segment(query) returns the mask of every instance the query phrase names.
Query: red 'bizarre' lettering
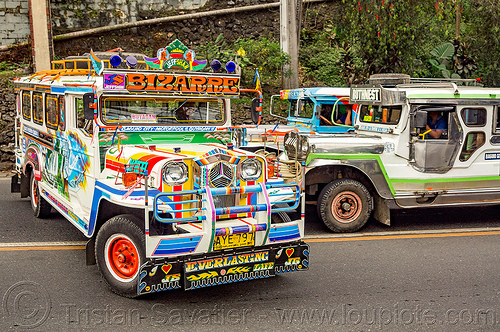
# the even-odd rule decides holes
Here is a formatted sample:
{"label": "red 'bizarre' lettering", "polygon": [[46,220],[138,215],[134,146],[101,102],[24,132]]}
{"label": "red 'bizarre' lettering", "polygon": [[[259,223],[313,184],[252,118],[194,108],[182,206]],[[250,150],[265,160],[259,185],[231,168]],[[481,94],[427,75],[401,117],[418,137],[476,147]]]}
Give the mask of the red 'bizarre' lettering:
{"label": "red 'bizarre' lettering", "polygon": [[221,77],[211,76],[207,77],[201,76],[177,75],[167,74],[153,74],[127,73],[126,78],[126,89],[130,91],[138,91],[177,92],[183,93],[191,95],[196,94],[235,95],[239,93],[239,77]]}

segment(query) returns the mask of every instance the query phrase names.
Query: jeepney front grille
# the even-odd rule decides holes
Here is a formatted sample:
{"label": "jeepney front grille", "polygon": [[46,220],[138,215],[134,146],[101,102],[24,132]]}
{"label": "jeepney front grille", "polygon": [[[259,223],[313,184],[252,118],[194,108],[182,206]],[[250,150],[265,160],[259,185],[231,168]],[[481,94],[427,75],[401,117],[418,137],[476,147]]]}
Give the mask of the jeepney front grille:
{"label": "jeepney front grille", "polygon": [[230,186],[233,182],[234,176],[234,171],[232,166],[225,162],[218,162],[210,169],[209,174],[210,185],[217,188]]}
{"label": "jeepney front grille", "polygon": [[297,152],[296,151],[297,143],[299,135],[293,131],[288,133],[285,136],[284,143],[287,154],[289,159],[295,158]]}

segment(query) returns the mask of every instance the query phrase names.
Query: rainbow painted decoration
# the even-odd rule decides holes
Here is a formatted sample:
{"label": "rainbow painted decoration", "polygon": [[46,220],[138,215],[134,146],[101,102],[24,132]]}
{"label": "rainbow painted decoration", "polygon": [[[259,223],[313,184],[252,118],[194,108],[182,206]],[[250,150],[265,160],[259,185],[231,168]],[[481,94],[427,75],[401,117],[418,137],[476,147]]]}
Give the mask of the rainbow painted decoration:
{"label": "rainbow painted decoration", "polygon": [[157,52],[157,58],[149,58],[145,57],[144,59],[147,65],[155,69],[161,69],[165,70],[172,69],[198,71],[204,68],[207,64],[207,60],[195,60],[195,52],[187,47],[180,41],[176,39],[164,48],[160,48]]}

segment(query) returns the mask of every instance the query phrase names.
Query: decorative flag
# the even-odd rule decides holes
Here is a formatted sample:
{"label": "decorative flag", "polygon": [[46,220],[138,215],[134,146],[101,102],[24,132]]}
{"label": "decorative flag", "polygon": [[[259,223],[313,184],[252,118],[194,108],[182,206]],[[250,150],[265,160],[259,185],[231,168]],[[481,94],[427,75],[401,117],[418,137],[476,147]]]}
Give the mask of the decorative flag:
{"label": "decorative flag", "polygon": [[104,67],[104,64],[102,60],[101,60],[94,54],[92,48],[90,52],[90,57],[92,65],[92,67],[97,74],[97,75],[101,75],[103,71]]}
{"label": "decorative flag", "polygon": [[255,75],[253,83],[257,84],[256,85],[255,90],[256,90],[260,91],[261,87],[259,86],[261,85],[260,80],[260,76],[257,69],[255,71]]}

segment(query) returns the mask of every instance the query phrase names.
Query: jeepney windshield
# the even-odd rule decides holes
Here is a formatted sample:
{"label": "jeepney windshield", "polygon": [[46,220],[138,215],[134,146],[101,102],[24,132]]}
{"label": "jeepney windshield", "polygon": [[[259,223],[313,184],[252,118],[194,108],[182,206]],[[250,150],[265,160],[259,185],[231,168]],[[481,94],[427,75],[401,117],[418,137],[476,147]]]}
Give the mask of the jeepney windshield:
{"label": "jeepney windshield", "polygon": [[296,102],[291,102],[290,112],[290,116],[293,117],[310,118],[314,115],[315,105],[313,101],[309,98],[303,98],[305,99],[300,99]]}
{"label": "jeepney windshield", "polygon": [[224,104],[223,100],[215,98],[196,99],[176,98],[163,98],[129,97],[106,96],[101,99],[101,111],[103,122],[109,125],[123,124],[132,125],[138,124],[139,125],[150,124],[154,125],[163,124],[173,125],[177,124],[202,125],[220,125],[225,123],[225,119]]}
{"label": "jeepney windshield", "polygon": [[394,125],[398,124],[401,115],[402,109],[401,105],[394,106],[374,105],[362,105],[360,111],[360,118],[361,122],[376,123],[388,125]]}

